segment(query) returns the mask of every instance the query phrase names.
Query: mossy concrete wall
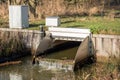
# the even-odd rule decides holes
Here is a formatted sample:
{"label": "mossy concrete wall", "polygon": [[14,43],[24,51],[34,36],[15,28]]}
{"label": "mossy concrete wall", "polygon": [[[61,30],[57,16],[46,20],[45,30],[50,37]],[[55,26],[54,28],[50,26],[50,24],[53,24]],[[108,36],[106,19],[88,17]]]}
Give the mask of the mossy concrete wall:
{"label": "mossy concrete wall", "polygon": [[17,29],[12,29],[4,28],[0,28],[0,37],[5,37],[1,39],[7,39],[12,37],[13,38],[18,38],[18,36],[20,40],[24,43],[26,47],[32,51],[36,50],[40,43],[41,39],[41,34],[40,33],[42,32],[39,31],[31,30]]}

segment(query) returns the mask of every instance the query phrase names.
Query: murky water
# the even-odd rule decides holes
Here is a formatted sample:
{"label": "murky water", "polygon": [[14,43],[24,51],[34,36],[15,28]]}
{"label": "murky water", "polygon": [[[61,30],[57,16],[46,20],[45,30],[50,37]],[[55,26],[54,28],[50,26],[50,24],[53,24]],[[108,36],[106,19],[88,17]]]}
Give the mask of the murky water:
{"label": "murky water", "polygon": [[76,54],[79,46],[80,44],[80,42],[68,41],[70,42],[67,42],[57,47],[53,48],[53,50],[51,52],[47,53],[45,57],[47,58],[54,59],[61,59],[74,60]]}
{"label": "murky water", "polygon": [[31,63],[31,57],[29,56],[30,57],[26,57],[22,59],[22,63],[20,64],[15,65],[3,66],[5,67],[0,67],[0,80],[74,80],[74,74],[73,72],[69,72],[56,70],[46,70],[41,67],[37,65],[34,65],[34,67]]}
{"label": "murky water", "polygon": [[[48,58],[61,59],[72,59],[72,61],[75,57],[78,47],[73,47],[75,48],[72,48],[62,51],[55,52],[46,56]],[[62,53],[62,54],[61,55],[61,53]]]}
{"label": "murky water", "polygon": [[[21,59],[22,63],[20,64],[12,65],[1,67],[0,68],[0,80],[75,80],[75,77],[74,72],[70,71],[62,70],[49,70],[49,69],[47,70],[43,68],[38,65],[32,65],[32,62],[31,64],[32,57],[30,56],[26,57]],[[74,56],[75,56],[76,51],[78,47],[74,47],[60,51],[52,53],[51,53],[45,57],[50,58],[59,58],[59,59],[63,58],[67,57],[65,58],[70,59]],[[64,53],[64,57],[63,56]],[[68,55],[69,53],[69,57]]]}

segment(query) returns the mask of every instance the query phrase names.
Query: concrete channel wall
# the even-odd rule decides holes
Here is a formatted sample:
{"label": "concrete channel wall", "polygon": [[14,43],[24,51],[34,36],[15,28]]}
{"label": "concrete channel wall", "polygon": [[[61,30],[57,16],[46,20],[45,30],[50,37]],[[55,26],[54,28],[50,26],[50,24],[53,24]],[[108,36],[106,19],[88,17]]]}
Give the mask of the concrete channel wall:
{"label": "concrete channel wall", "polygon": [[[100,35],[93,34],[92,37],[92,41],[93,39],[94,46],[97,52],[97,56],[105,56],[105,57],[110,55],[113,54],[117,54],[119,53],[120,55],[120,36],[118,35],[106,35],[98,34]],[[42,39],[41,38],[41,32],[37,30],[33,30],[17,29],[12,29],[4,28],[0,28],[0,38],[2,34],[3,36],[3,34],[7,36],[12,35],[15,37],[17,36],[15,35],[19,35],[21,36],[21,40],[23,40],[27,47],[32,49],[35,50],[39,47],[37,46],[40,46],[40,43]]]}
{"label": "concrete channel wall", "polygon": [[11,37],[17,38],[18,35],[20,37],[20,41],[21,39],[25,44],[27,47],[27,48],[31,48],[29,49],[33,50],[37,49],[38,45],[39,46],[41,39],[41,33],[40,35],[41,32],[40,31],[32,30],[16,29],[12,29],[4,28],[0,28],[0,37],[10,38]]}
{"label": "concrete channel wall", "polygon": [[97,56],[109,57],[109,56],[113,55],[117,55],[118,57],[118,53],[120,56],[120,35],[108,35],[98,34],[94,34],[93,33],[92,38],[94,44],[94,48],[95,46]]}

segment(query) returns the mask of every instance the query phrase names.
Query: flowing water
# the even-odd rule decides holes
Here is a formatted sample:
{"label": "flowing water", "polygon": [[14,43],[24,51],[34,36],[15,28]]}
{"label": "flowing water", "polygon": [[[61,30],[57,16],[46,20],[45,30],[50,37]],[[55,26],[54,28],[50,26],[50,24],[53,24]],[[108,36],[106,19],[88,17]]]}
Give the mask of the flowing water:
{"label": "flowing water", "polygon": [[[0,67],[0,80],[75,80],[75,77],[74,72],[70,71],[62,70],[57,70],[43,69],[45,68],[38,66],[40,65],[32,65],[31,60],[32,62],[32,57],[30,56],[26,56],[28,57],[25,57],[21,59],[22,63],[21,64],[11,65],[6,66],[2,67]],[[63,53],[66,56],[62,58],[68,57],[66,58],[69,59],[67,58],[72,59],[70,58],[74,56],[72,54],[76,55],[75,54],[78,47],[74,47],[60,51],[56,52],[54,52],[54,55],[51,53],[45,57],[50,58],[60,58],[56,56],[63,56]],[[61,52],[62,54],[60,54]],[[69,53],[69,57],[68,55]]]}
{"label": "flowing water", "polygon": [[55,70],[48,70],[44,69],[41,67],[37,65],[34,65],[34,67],[31,63],[31,57],[26,57],[22,59],[22,63],[21,64],[13,65],[6,66],[2,67],[0,67],[0,80],[66,80],[66,78],[70,80],[74,80],[74,73],[72,72],[59,71]]}

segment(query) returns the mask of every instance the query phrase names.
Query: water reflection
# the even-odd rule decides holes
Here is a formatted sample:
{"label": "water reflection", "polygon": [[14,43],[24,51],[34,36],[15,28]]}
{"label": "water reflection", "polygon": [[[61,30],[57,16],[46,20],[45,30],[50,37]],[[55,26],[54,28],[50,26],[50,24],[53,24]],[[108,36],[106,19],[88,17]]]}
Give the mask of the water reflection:
{"label": "water reflection", "polygon": [[22,60],[24,62],[21,64],[13,65],[2,67],[0,67],[0,80],[75,80],[74,73],[69,71],[67,72],[66,72],[62,70],[48,70],[44,69],[38,65],[34,65],[34,67],[31,63],[31,57],[27,57]]}
{"label": "water reflection", "polygon": [[22,75],[15,73],[11,73],[9,74],[10,80],[23,80],[22,77]]}
{"label": "water reflection", "polygon": [[6,72],[0,72],[0,80],[11,80],[9,78],[9,74]]}
{"label": "water reflection", "polygon": [[[22,63],[20,64],[5,66],[4,67],[0,67],[0,80],[76,80],[75,77],[76,79],[74,72],[70,71],[71,70],[73,66],[70,65],[66,66],[64,64],[64,67],[62,66],[63,65],[57,62],[55,63],[46,63],[45,65],[45,61],[43,64],[41,61],[39,65],[32,65],[31,61],[32,59],[32,57],[30,56],[27,57],[21,59]],[[76,53],[77,47],[73,48],[67,50],[56,52],[53,54],[55,55],[51,54],[48,56],[47,54],[47,58],[54,58],[52,57],[59,59],[57,58],[62,59],[63,59],[63,60],[67,58],[67,59],[71,59],[75,54],[73,53]],[[40,66],[41,65],[46,66],[47,64],[48,70],[47,68],[47,70]],[[54,66],[58,67],[56,68],[58,69],[53,69],[55,68]],[[60,69],[62,68],[63,70],[58,70],[60,67]],[[67,67],[68,71],[65,71]],[[66,56],[63,58],[61,57]],[[48,65],[52,65],[50,66],[48,66]],[[65,69],[63,68],[66,67]],[[69,57],[68,55],[69,53]],[[51,69],[52,67],[52,71]],[[62,53],[64,54],[61,54]]]}
{"label": "water reflection", "polygon": [[24,74],[16,73],[11,72],[13,73],[7,72],[2,72],[0,75],[0,80],[75,80],[74,74],[70,72],[68,73],[69,72],[57,71],[52,71],[46,70],[40,71],[40,69],[37,73],[35,72],[31,72],[26,74],[22,73]]}

